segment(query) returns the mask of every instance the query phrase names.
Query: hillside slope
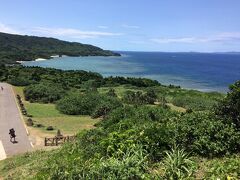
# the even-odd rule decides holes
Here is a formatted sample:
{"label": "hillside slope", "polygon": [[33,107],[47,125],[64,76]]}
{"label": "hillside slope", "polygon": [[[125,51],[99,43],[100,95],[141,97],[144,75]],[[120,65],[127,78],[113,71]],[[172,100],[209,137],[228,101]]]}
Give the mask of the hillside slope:
{"label": "hillside slope", "polygon": [[120,56],[120,54],[105,50],[98,47],[92,45],[88,45],[74,42],[69,42],[56,39],[43,37],[29,36],[16,35],[3,33],[0,32],[0,63],[9,64],[16,63],[16,61],[27,61],[32,60],[38,58],[50,58],[50,56],[55,55],[81,56]]}

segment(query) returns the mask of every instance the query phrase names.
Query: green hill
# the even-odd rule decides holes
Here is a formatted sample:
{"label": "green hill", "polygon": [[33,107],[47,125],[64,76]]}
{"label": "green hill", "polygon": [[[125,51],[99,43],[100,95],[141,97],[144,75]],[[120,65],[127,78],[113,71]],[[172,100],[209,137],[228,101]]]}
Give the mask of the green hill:
{"label": "green hill", "polygon": [[7,64],[13,64],[17,61],[27,61],[32,60],[38,58],[49,58],[53,55],[57,55],[80,56],[120,56],[120,54],[105,50],[95,46],[91,45],[83,44],[75,42],[69,42],[51,38],[42,37],[17,35],[2,33],[0,33],[0,63]]}

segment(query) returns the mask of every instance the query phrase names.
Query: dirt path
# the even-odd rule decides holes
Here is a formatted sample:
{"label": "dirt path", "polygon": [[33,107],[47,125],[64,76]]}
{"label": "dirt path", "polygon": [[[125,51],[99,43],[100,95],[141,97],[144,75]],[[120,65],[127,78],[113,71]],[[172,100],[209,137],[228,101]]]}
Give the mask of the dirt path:
{"label": "dirt path", "polygon": [[[13,91],[11,86],[5,83],[0,83],[0,141],[2,145],[0,157],[4,157],[4,151],[6,156],[9,156],[29,151],[32,149],[25,127],[23,120],[21,119],[21,115],[17,106]],[[16,133],[16,143],[14,143],[10,142],[9,129],[12,129],[10,128],[14,128]],[[1,90],[1,87],[3,87],[3,90]]]}

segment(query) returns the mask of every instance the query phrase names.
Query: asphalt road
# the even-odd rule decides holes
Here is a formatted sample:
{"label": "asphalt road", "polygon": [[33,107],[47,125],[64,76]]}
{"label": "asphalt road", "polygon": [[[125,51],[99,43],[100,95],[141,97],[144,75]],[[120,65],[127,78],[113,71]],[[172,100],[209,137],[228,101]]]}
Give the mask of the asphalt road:
{"label": "asphalt road", "polygon": [[[26,152],[31,150],[32,149],[24,124],[23,120],[21,119],[21,115],[18,108],[14,95],[12,88],[9,84],[4,83],[0,83],[0,159],[4,159],[4,157]],[[9,131],[12,128],[16,129],[15,130],[16,138],[16,142],[14,143],[10,142],[10,138]],[[2,91],[1,87],[4,87]]]}

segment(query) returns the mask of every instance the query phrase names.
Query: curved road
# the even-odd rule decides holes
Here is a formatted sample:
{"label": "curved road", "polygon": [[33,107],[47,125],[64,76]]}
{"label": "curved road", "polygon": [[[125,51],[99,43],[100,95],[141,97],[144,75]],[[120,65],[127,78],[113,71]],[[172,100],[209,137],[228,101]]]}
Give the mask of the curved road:
{"label": "curved road", "polygon": [[[23,120],[21,118],[20,112],[16,103],[15,95],[14,94],[12,88],[9,84],[4,83],[0,83],[0,160],[12,155],[23,153],[29,151],[32,147],[28,138],[26,129],[25,128]],[[10,128],[14,128],[16,133],[16,141],[18,142],[14,143],[10,142],[9,129],[12,129]],[[3,87],[3,90],[1,90],[1,87]]]}

